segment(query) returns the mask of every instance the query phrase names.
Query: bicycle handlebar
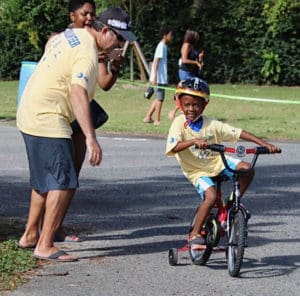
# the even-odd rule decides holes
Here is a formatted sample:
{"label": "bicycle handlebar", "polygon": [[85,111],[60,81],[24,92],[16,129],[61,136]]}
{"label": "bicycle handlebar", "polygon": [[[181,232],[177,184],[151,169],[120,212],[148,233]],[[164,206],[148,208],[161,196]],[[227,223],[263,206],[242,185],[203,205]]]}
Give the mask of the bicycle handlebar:
{"label": "bicycle handlebar", "polygon": [[[211,144],[205,149],[209,149],[216,152],[219,152],[220,154],[225,167],[230,171],[234,173],[244,173],[248,172],[253,169],[256,163],[258,156],[258,155],[263,154],[270,154],[270,153],[267,147],[262,146],[258,146],[253,148],[247,148],[243,146],[237,146],[236,148],[230,147],[225,146],[220,144]],[[248,154],[254,154],[249,169],[235,170],[229,167],[225,156],[225,152],[235,154],[239,157],[242,157]],[[275,153],[281,153],[281,149],[280,149]]]}
{"label": "bicycle handlebar", "polygon": [[[240,157],[245,155],[248,154],[270,154],[270,153],[267,147],[263,146],[259,146],[252,148],[246,148],[243,146],[237,146],[237,148],[229,147],[219,144],[212,144],[210,145],[206,148],[220,153],[224,153],[226,152],[235,154]],[[277,153],[281,153],[281,149],[279,149]]]}

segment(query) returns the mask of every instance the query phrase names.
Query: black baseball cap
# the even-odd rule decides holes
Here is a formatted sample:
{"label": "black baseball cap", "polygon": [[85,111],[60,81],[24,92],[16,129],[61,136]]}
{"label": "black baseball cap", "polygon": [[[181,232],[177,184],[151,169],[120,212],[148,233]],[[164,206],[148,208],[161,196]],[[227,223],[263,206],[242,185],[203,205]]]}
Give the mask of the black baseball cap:
{"label": "black baseball cap", "polygon": [[131,21],[129,16],[125,11],[118,7],[113,7],[115,8],[109,8],[100,13],[95,19],[94,22],[94,27],[96,28],[102,26],[100,25],[105,25],[111,28],[124,38],[126,40],[130,41],[134,41],[138,38],[131,31]]}

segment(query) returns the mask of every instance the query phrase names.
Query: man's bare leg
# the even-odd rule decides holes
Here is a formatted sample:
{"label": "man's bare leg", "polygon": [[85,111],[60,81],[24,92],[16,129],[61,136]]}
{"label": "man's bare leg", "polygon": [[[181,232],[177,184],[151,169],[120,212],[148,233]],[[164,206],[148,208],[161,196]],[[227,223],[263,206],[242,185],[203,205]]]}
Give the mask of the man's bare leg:
{"label": "man's bare leg", "polygon": [[25,231],[19,241],[19,245],[22,247],[33,247],[36,245],[39,238],[39,230],[41,226],[41,219],[44,213],[46,199],[46,195],[42,195],[37,192],[38,191],[32,190],[31,195],[31,199],[29,211],[28,219]]}
{"label": "man's bare leg", "polygon": [[[58,250],[54,245],[53,241],[56,230],[58,229],[70,204],[70,200],[75,192],[75,189],[71,189],[67,190],[57,190],[49,191],[47,195],[45,209],[44,221],[42,231],[36,247],[34,253],[35,256],[44,257],[48,257],[57,252]],[[74,258],[68,254],[59,257],[58,259],[69,259]]]}

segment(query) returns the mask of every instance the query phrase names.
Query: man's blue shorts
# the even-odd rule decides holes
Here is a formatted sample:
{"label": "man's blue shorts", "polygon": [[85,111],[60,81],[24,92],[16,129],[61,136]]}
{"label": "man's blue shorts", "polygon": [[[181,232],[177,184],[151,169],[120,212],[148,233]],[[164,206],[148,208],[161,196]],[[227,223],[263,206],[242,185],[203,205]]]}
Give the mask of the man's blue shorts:
{"label": "man's blue shorts", "polygon": [[78,187],[78,177],[76,173],[73,157],[73,148],[72,139],[39,137],[22,133],[26,148],[29,165],[31,187],[41,194],[44,194],[52,190],[59,190],[74,189]]}

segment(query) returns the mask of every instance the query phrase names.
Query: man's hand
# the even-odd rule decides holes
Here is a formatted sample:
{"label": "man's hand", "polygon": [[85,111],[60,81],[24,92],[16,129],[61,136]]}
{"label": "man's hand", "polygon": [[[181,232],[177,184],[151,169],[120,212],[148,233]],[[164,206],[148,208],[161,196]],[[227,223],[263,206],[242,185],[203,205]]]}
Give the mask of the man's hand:
{"label": "man's hand", "polygon": [[92,137],[86,137],[86,143],[89,156],[88,157],[89,164],[92,166],[99,166],[102,160],[102,149],[98,142],[96,138]]}

